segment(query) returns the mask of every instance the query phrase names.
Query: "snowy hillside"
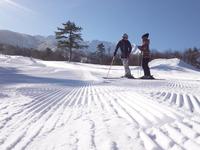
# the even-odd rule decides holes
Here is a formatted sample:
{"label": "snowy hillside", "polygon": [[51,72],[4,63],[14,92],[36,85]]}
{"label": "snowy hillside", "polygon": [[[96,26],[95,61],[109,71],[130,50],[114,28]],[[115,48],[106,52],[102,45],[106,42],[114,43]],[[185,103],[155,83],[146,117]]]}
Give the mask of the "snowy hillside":
{"label": "snowy hillside", "polygon": [[34,36],[26,34],[19,33],[7,30],[0,30],[0,43],[7,44],[15,46],[23,47],[28,48],[33,48],[41,50],[45,50],[48,47],[52,49],[55,49],[56,45],[56,40],[54,36],[42,37],[44,36]]}
{"label": "snowy hillside", "polygon": [[161,59],[153,60],[150,64],[151,68],[152,68],[154,76],[158,76],[158,77],[162,76],[162,78],[173,79],[177,79],[194,80],[199,80],[199,74],[196,74],[196,72],[200,72],[200,70],[180,60],[175,58],[176,59]]}
{"label": "snowy hillside", "polygon": [[[45,37],[43,36],[38,35],[34,36],[26,34],[19,33],[7,30],[0,30],[0,43],[5,44],[22,47],[29,48],[34,48],[40,50],[45,50],[46,48],[50,48],[54,50],[55,50],[57,45],[57,41],[53,35]],[[115,44],[110,42],[104,41],[94,40],[92,41],[87,41],[83,42],[83,45],[87,45],[90,46],[86,49],[89,51],[93,51],[92,52],[96,51],[96,48],[98,44],[103,43],[106,49],[111,48],[111,52],[114,50]]]}
{"label": "snowy hillside", "polygon": [[[163,59],[155,60],[150,63],[152,73],[159,80],[126,79],[122,78],[104,79],[101,77],[106,76],[109,66],[75,63],[44,61],[18,56],[10,56],[0,55],[0,150],[97,150],[95,149],[104,150],[200,150],[200,71],[193,68],[177,59]],[[109,77],[119,77],[123,75],[123,66],[113,66],[110,73]],[[136,77],[143,75],[139,67],[131,66],[132,74]]]}
{"label": "snowy hillside", "polygon": [[28,48],[36,48],[36,45],[39,45],[40,41],[41,40],[39,40],[35,37],[25,34],[23,34],[19,33],[6,30],[0,30],[0,43],[3,43],[16,46]]}

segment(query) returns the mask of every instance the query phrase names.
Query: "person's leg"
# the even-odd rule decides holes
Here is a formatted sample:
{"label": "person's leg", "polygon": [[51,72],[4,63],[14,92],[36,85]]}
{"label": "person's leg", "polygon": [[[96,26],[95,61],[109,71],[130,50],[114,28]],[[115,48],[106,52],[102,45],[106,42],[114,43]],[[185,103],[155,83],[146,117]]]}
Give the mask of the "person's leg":
{"label": "person's leg", "polygon": [[149,58],[143,58],[143,62],[142,65],[144,72],[144,76],[151,76],[150,71],[148,64],[149,62]]}
{"label": "person's leg", "polygon": [[146,61],[144,57],[142,60],[142,66],[144,74],[145,77],[146,75]]}
{"label": "person's leg", "polygon": [[131,72],[129,66],[128,59],[127,58],[123,58],[122,61],[124,68],[125,72],[125,76],[131,75]]}
{"label": "person's leg", "polygon": [[148,57],[146,61],[147,61],[147,75],[150,76],[151,76],[149,65],[149,63],[150,59]]}

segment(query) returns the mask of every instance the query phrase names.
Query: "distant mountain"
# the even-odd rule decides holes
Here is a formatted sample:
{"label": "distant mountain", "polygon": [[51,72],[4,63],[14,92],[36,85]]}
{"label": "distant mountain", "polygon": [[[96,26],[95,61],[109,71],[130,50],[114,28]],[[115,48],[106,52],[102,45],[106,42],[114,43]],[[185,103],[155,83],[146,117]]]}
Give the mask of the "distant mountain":
{"label": "distant mountain", "polygon": [[39,50],[43,50],[47,48],[48,47],[52,49],[55,49],[56,45],[56,38],[55,40],[54,36],[50,36],[46,37],[37,35],[38,36],[34,36],[26,34],[19,33],[7,30],[0,30],[0,43],[5,44],[7,44],[20,47],[29,48],[34,48]]}
{"label": "distant mountain", "polygon": [[113,51],[115,47],[115,44],[110,42],[105,41],[93,40],[93,41],[86,43],[89,45],[88,50],[93,52],[96,51],[97,45],[103,43],[105,47],[106,51],[107,50],[110,48],[111,51]]}
{"label": "distant mountain", "polygon": [[[45,50],[47,47],[53,49],[51,50],[55,50],[56,49],[57,41],[53,35],[45,37],[40,35],[33,36],[31,35],[20,33],[15,32],[7,30],[0,30],[0,43],[5,44],[7,44],[20,47],[28,48],[32,48],[40,50]],[[114,51],[115,44],[110,42],[104,41],[92,40],[94,41],[84,41],[83,44],[85,44],[89,46],[87,49],[83,49],[92,52],[96,51],[96,48],[98,44],[103,43],[106,49],[106,50],[110,48],[112,53],[113,49]]]}

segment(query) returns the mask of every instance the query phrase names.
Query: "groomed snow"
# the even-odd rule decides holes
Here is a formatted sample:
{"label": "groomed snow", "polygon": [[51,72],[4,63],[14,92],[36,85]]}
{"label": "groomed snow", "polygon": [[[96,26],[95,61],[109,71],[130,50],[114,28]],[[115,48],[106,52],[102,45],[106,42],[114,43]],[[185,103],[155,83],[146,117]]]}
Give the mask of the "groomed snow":
{"label": "groomed snow", "polygon": [[[115,78],[122,76],[124,72],[122,66],[113,66],[110,73],[109,77],[116,77],[112,79],[107,79],[101,78],[106,76],[109,66],[75,63],[48,61],[44,61],[18,56],[12,56],[0,55],[0,150],[200,150],[200,71],[192,67],[177,59],[161,59],[153,60],[150,64],[152,74],[159,80],[119,79]],[[132,75],[136,77],[143,75],[140,67],[131,66]]]}

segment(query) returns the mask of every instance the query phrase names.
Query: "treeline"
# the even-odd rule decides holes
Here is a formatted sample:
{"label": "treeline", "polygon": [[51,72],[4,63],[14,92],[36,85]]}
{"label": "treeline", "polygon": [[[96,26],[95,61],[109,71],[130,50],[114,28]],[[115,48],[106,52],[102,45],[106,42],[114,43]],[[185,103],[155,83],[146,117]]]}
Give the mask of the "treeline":
{"label": "treeline", "polygon": [[[1,54],[12,55],[17,55],[36,58],[38,59],[50,61],[68,61],[69,57],[68,51],[64,51],[60,49],[54,50],[54,51],[49,48],[43,51],[41,51],[34,49],[22,48],[15,46],[4,44],[0,44],[0,52]],[[103,43],[100,43],[94,52],[91,52],[79,50],[74,50],[72,55],[71,57],[71,61],[76,62],[80,62],[96,64],[109,65],[112,60],[113,55],[113,51],[109,49],[105,49]],[[190,48],[182,52],[178,51],[169,51],[161,52],[154,50],[152,50],[151,57],[151,59],[166,58],[168,59],[173,58],[178,58],[189,64],[190,64],[198,68],[200,68],[200,49],[196,48]],[[130,57],[130,65],[138,66],[140,63],[142,55],[133,55],[133,53]],[[120,55],[119,55],[115,58],[114,65],[121,65]]]}
{"label": "treeline", "polygon": [[[151,57],[152,61],[154,59],[165,58],[163,59],[177,58],[191,65],[197,67],[195,68],[200,68],[200,49],[196,48],[190,48],[183,51],[174,51],[170,50],[162,52],[156,50],[152,50],[151,53]],[[112,60],[112,52],[110,55],[110,51],[108,51],[102,50],[100,55],[98,55],[99,51],[98,45],[97,47],[97,51],[93,53],[90,53],[87,57],[90,62],[88,63],[92,63],[109,65]],[[130,56],[129,63],[130,65],[137,66],[141,64],[141,60],[142,58],[141,54],[131,54]],[[120,56],[119,54],[115,59],[114,64],[117,65],[121,65],[121,61]],[[103,55],[102,53],[103,51]],[[103,62],[102,60],[103,58]]]}
{"label": "treeline", "polygon": [[[8,55],[18,55],[36,58],[38,59],[56,61],[68,61],[89,63],[96,64],[108,65],[111,63],[113,56],[113,50],[110,48],[106,49],[103,43],[99,43],[94,50],[87,51],[88,45],[82,45],[83,41],[81,32],[82,28],[78,26],[73,22],[69,21],[62,24],[62,26],[57,28],[55,34],[57,41],[57,46],[56,51],[46,47],[46,50],[40,51],[36,49],[32,49],[24,48],[19,47],[5,44],[0,44],[0,53]],[[200,69],[200,49],[195,48],[191,48],[182,52],[178,51],[170,51],[160,52],[155,50],[151,51],[152,59],[165,58],[178,58]],[[137,54],[133,55],[132,53],[129,60],[130,65],[136,66],[141,64],[142,56]],[[121,65],[121,60],[119,54],[114,61],[114,65]]]}
{"label": "treeline", "polygon": [[46,50],[42,51],[40,51],[35,49],[23,48],[16,46],[9,45],[5,44],[0,44],[0,52],[1,54],[10,55],[18,55],[22,56],[31,57],[44,60],[58,60],[62,61],[66,60],[64,56],[62,51],[55,51],[55,52],[48,48]]}

